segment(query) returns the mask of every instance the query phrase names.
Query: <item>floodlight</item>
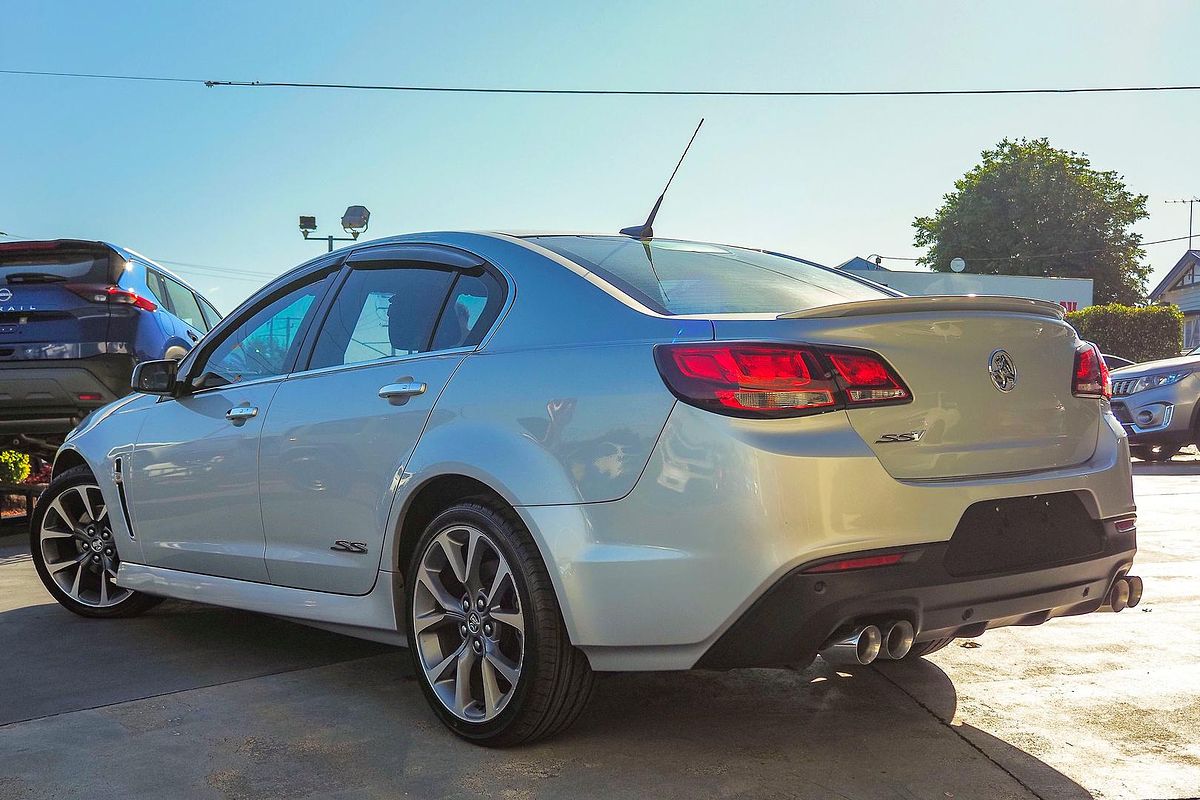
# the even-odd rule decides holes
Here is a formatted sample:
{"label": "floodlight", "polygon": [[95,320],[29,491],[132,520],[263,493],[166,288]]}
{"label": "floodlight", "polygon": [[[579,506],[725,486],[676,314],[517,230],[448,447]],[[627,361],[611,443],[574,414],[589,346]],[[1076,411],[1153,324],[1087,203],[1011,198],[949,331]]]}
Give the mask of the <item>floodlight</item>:
{"label": "floodlight", "polygon": [[317,225],[315,216],[302,216],[299,217],[299,227],[301,231],[311,231],[316,229]]}
{"label": "floodlight", "polygon": [[344,230],[356,237],[363,231],[367,229],[369,222],[370,212],[365,206],[355,205],[347,208],[341,220],[341,223]]}

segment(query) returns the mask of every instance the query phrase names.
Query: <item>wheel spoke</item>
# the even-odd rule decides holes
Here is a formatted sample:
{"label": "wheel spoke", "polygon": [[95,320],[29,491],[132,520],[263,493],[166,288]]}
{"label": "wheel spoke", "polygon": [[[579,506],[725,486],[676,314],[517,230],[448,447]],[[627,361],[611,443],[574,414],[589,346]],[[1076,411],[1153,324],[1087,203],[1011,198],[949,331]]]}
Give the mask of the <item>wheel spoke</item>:
{"label": "wheel spoke", "polygon": [[[104,606],[108,604],[108,582],[105,575],[101,574],[99,577],[99,583],[100,605]],[[83,568],[81,566],[81,573]]]}
{"label": "wheel spoke", "polygon": [[506,562],[502,560],[493,579],[487,595],[486,602],[489,608],[494,607],[497,596],[505,581],[511,578],[511,572]]}
{"label": "wheel spoke", "polygon": [[79,598],[81,580],[85,567],[85,561],[79,561],[73,582],[69,593],[72,597]]}
{"label": "wheel spoke", "polygon": [[450,539],[448,533],[444,533],[438,541],[457,580],[465,587],[467,583],[467,566],[459,545]]}
{"label": "wheel spoke", "polygon": [[88,497],[88,486],[82,486],[76,487],[75,492],[81,499],[89,521],[93,522],[97,519],[90,500]]}
{"label": "wheel spoke", "polygon": [[465,577],[464,584],[468,587],[468,591],[472,592],[480,587],[478,543],[480,539],[480,534],[473,530],[469,530],[466,558],[464,567]]}
{"label": "wheel spoke", "polygon": [[49,509],[55,512],[58,516],[61,522],[69,527],[74,528],[76,520],[68,516],[61,502],[62,494],[50,504]]}
{"label": "wheel spoke", "polygon": [[485,658],[510,684],[515,686],[520,672],[519,668],[515,665],[510,663],[498,652],[487,652]]}
{"label": "wheel spoke", "polygon": [[415,634],[420,634],[432,627],[445,622],[450,618],[449,614],[442,610],[436,609],[432,611],[416,617],[415,621],[414,630]]}
{"label": "wheel spoke", "polygon": [[440,578],[435,574],[431,574],[425,567],[419,570],[417,578],[418,583],[426,588],[444,612],[458,616],[462,614],[458,599],[449,593],[442,584]]}
{"label": "wheel spoke", "polygon": [[519,612],[514,612],[492,611],[490,615],[492,620],[506,625],[515,630],[523,636],[524,632],[523,617]]}
{"label": "wheel spoke", "polygon": [[484,697],[485,713],[489,718],[497,712],[499,704],[503,697],[496,679],[495,668],[490,659],[486,658],[482,661],[481,668]]}
{"label": "wheel spoke", "polygon": [[460,716],[465,715],[466,709],[475,701],[471,694],[471,672],[477,660],[475,653],[467,646],[460,650],[456,667],[455,702],[455,709]]}
{"label": "wheel spoke", "polygon": [[466,646],[465,642],[434,666],[425,668],[425,672],[429,679],[431,685],[435,685],[440,682],[441,677],[451,663],[455,663],[459,656]]}
{"label": "wheel spoke", "polygon": [[41,538],[44,540],[50,540],[68,538],[82,538],[73,531],[59,531],[48,529],[43,527],[41,534]]}
{"label": "wheel spoke", "polygon": [[68,559],[58,562],[46,564],[46,568],[51,574],[55,574],[72,566],[85,564],[91,553],[84,552],[77,557]]}

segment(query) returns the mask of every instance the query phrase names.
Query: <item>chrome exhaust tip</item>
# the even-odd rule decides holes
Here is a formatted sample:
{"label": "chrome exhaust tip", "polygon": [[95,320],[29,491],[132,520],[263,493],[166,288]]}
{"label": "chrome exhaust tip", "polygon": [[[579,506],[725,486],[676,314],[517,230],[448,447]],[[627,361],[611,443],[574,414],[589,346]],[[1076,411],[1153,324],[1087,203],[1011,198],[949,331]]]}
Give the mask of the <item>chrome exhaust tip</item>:
{"label": "chrome exhaust tip", "polygon": [[1128,607],[1130,596],[1130,584],[1124,577],[1116,579],[1105,601],[1105,605],[1101,609],[1118,613]]}
{"label": "chrome exhaust tip", "polygon": [[1126,576],[1125,580],[1129,588],[1126,608],[1134,608],[1139,604],[1143,594],[1143,579],[1139,576]]}
{"label": "chrome exhaust tip", "polygon": [[882,641],[878,659],[897,660],[904,658],[910,651],[914,642],[915,632],[912,624],[905,620],[896,620],[884,625],[881,632]]}
{"label": "chrome exhaust tip", "polygon": [[879,628],[874,625],[866,625],[854,629],[849,635],[839,638],[832,638],[818,651],[822,658],[832,664],[857,665],[868,665],[876,659],[880,652],[882,637]]}

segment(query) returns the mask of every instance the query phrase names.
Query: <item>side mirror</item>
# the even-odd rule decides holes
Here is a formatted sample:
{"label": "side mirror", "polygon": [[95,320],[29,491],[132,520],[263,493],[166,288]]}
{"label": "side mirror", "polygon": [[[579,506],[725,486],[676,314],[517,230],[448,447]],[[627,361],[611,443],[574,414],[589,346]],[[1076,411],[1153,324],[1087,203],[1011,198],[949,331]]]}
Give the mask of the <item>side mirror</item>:
{"label": "side mirror", "polygon": [[177,373],[179,362],[173,359],[140,362],[135,367],[132,374],[131,386],[134,391],[158,395],[173,395],[177,385]]}

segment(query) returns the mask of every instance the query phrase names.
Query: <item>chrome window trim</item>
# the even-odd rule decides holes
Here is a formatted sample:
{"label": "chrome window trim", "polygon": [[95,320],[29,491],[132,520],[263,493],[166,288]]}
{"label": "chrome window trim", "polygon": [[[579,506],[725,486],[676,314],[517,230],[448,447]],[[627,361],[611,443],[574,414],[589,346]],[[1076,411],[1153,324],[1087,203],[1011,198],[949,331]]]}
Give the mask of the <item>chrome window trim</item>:
{"label": "chrome window trim", "polygon": [[477,351],[479,347],[470,346],[387,357],[374,360],[329,366],[294,372],[287,375],[285,379],[303,378],[398,363],[405,363],[435,357],[470,354]]}

